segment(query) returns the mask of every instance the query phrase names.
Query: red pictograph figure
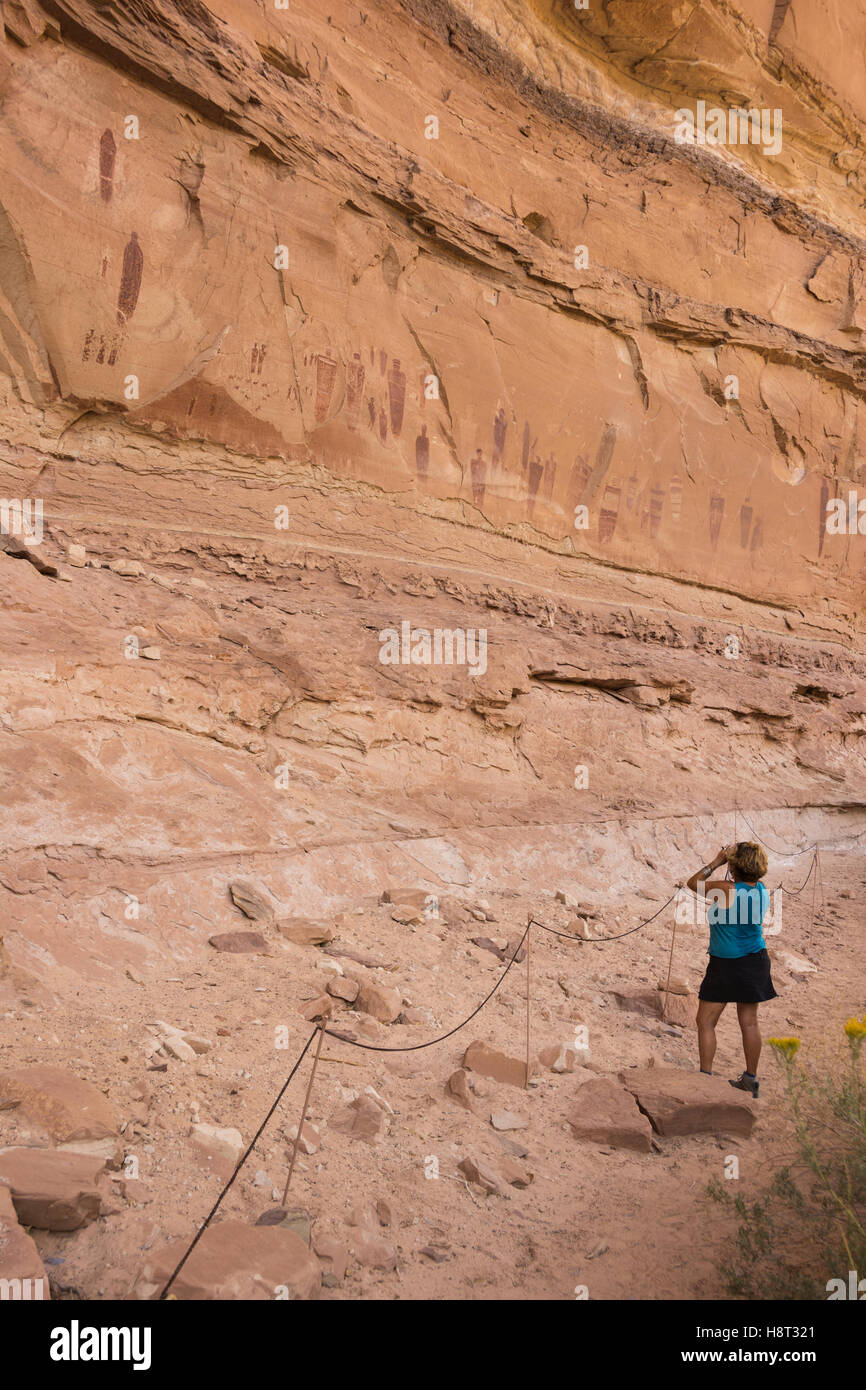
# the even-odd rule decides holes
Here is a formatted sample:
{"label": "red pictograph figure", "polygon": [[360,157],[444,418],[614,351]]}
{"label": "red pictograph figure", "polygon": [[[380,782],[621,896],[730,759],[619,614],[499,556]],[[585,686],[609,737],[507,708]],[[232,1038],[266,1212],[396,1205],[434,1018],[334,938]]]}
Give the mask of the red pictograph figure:
{"label": "red pictograph figure", "polygon": [[318,424],[323,423],[327,418],[336,377],[338,364],[333,358],[326,354],[318,354],[316,358],[316,388],[315,419]]}
{"label": "red pictograph figure", "polygon": [[622,490],[620,486],[611,483],[606,485],[599,514],[599,542],[606,543],[613,537],[616,527],[619,511]]}
{"label": "red pictograph figure", "polygon": [[388,376],[389,405],[391,429],[393,435],[399,437],[402,427],[405,401],[406,379],[405,373],[401,369],[399,359],[394,359]]}
{"label": "red pictograph figure", "polygon": [[426,479],[429,467],[430,441],[427,435],[427,425],[422,423],[420,432],[415,441],[415,447],[416,467],[419,478]]}
{"label": "red pictograph figure", "polygon": [[746,502],[741,506],[740,513],[740,544],[743,549],[748,548],[753,512],[752,507]]}
{"label": "red pictograph figure", "polygon": [[494,419],[493,426],[493,446],[492,461],[494,467],[498,466],[503,458],[507,431],[507,421],[504,409],[500,406]]}
{"label": "red pictograph figure", "polygon": [[116,143],[111,129],[106,129],[100,138],[99,158],[100,194],[104,202],[110,202],[113,191],[113,181],[116,157]]}
{"label": "red pictograph figure", "polygon": [[660,486],[656,485],[651,489],[649,503],[649,528],[651,537],[656,538],[662,521],[665,493]]}
{"label": "red pictograph figure", "polygon": [[137,233],[133,231],[124,250],[120,287],[117,308],[117,320],[120,325],[124,325],[134,313],[138,301],[141,285],[143,269],[143,254],[138,240]]}
{"label": "red pictograph figure", "polygon": [[725,507],[725,497],[718,495],[714,495],[710,497],[709,510],[709,529],[711,544],[714,550],[718,543]]}

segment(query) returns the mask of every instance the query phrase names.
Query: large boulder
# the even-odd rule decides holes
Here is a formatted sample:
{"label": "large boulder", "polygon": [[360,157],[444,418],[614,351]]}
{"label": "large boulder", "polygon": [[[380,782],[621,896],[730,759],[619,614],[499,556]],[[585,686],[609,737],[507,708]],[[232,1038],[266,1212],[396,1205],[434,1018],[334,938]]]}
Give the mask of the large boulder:
{"label": "large boulder", "polygon": [[12,1199],[11,1191],[7,1186],[0,1184],[0,1302],[9,1299],[50,1299],[49,1282],[35,1243],[30,1235],[21,1228]]}
{"label": "large boulder", "polygon": [[117,1119],[110,1103],[98,1088],[64,1068],[45,1066],[33,1066],[0,1072],[0,1100],[17,1101],[23,1114],[40,1125],[60,1148],[99,1157],[116,1166],[122,1155],[122,1145],[117,1130]]}
{"label": "large boulder", "polygon": [[651,1067],[620,1072],[620,1079],[649,1118],[655,1131],[664,1136],[712,1133],[749,1137],[756,1117],[754,1101],[744,1093],[731,1087],[727,1079],[674,1068]]}
{"label": "large boulder", "polygon": [[72,1231],[88,1224],[100,1216],[102,1193],[97,1182],[105,1169],[105,1161],[88,1155],[45,1149],[19,1147],[0,1150],[0,1183],[8,1188],[18,1219],[22,1225],[55,1231]]}
{"label": "large boulder", "polygon": [[652,1138],[652,1131],[649,1121],[641,1112],[632,1094],[621,1084],[609,1077],[600,1077],[583,1083],[578,1089],[574,1108],[567,1118],[575,1138],[614,1148],[630,1149],[639,1152],[650,1152]]}
{"label": "large boulder", "polygon": [[[230,1220],[208,1228],[171,1286],[170,1294],[179,1300],[263,1300],[274,1299],[305,1300],[317,1298],[321,1285],[321,1266],[301,1237],[286,1226],[247,1226],[243,1222]],[[144,1267],[136,1289],[136,1297],[144,1299],[157,1299],[184,1251],[184,1242],[175,1242],[155,1253]]]}

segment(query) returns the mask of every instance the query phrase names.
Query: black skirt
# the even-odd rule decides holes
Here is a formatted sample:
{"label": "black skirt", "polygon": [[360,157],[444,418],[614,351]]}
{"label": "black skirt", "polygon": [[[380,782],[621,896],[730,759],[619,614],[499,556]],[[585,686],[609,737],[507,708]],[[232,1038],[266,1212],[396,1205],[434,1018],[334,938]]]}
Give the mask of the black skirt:
{"label": "black skirt", "polygon": [[699,999],[710,1002],[759,1003],[778,997],[772,982],[769,956],[767,949],[739,957],[729,958],[710,956],[706,973],[699,990]]}

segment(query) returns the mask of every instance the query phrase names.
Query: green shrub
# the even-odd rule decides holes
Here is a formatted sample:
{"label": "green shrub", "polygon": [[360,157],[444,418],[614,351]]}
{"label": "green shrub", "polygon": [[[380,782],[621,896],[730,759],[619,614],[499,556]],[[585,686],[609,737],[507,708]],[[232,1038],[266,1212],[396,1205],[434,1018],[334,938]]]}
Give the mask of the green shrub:
{"label": "green shrub", "polygon": [[707,1186],[708,1195],[734,1213],[740,1221],[732,1252],[721,1268],[730,1295],[750,1299],[827,1299],[830,1279],[841,1279],[848,1286],[849,1270],[866,1279],[866,1091],[862,1059],[866,1027],[866,1018],[848,1020],[844,1028],[847,1046],[842,1062],[818,1072],[807,1070],[798,1059],[800,1040],[793,1037],[768,1039],[782,1067],[797,1156],[795,1161],[778,1171],[766,1192],[751,1201],[732,1193],[728,1184],[715,1179]]}

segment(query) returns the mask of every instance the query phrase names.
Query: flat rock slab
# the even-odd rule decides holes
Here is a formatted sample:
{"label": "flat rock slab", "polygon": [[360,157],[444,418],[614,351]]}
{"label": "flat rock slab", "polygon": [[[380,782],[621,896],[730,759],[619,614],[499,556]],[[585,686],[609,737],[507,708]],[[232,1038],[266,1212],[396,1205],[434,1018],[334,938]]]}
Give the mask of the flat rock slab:
{"label": "flat rock slab", "polygon": [[96,1182],[105,1169],[105,1160],[73,1152],[20,1147],[0,1150],[0,1183],[8,1187],[18,1220],[22,1225],[56,1231],[72,1231],[88,1224],[100,1215],[102,1194]]}
{"label": "flat rock slab", "polygon": [[209,944],[217,950],[223,952],[236,954],[251,953],[266,953],[268,949],[268,944],[265,938],[261,933],[252,931],[233,931],[217,934],[209,938]]}
{"label": "flat rock slab", "polygon": [[727,1079],[674,1068],[654,1067],[620,1073],[620,1080],[645,1112],[657,1133],[666,1137],[702,1133],[718,1133],[746,1137],[750,1135],[756,1119],[755,1101],[731,1087]]}
{"label": "flat rock slab", "polygon": [[471,1043],[464,1055],[462,1067],[499,1082],[524,1088],[526,1083],[526,1062],[510,1057],[487,1044],[481,1040]]}
{"label": "flat rock slab", "polygon": [[[301,1237],[286,1226],[249,1226],[239,1221],[226,1221],[209,1227],[183,1267],[168,1293],[180,1300],[271,1300],[287,1296],[291,1300],[317,1299],[321,1285],[321,1266]],[[139,1298],[157,1298],[184,1251],[186,1241],[178,1241],[156,1253],[144,1268],[136,1291]]]}
{"label": "flat rock slab", "polygon": [[276,923],[276,929],[286,940],[299,945],[321,945],[332,941],[336,934],[334,926],[330,923],[303,918],[282,919]]}
{"label": "flat rock slab", "polygon": [[[22,1229],[15,1210],[10,1189],[0,1183],[0,1279],[11,1281],[9,1298],[50,1299],[49,1282],[35,1243],[30,1235]],[[16,1280],[20,1281],[19,1286],[14,1285]]]}
{"label": "flat rock slab", "polygon": [[67,1069],[47,1066],[33,1066],[0,1073],[0,1106],[4,1100],[18,1101],[22,1113],[40,1124],[57,1143],[69,1146],[104,1140],[118,1142],[116,1117],[110,1104],[102,1092]]}
{"label": "flat rock slab", "polygon": [[575,1138],[617,1148],[629,1149],[639,1152],[651,1152],[652,1130],[649,1120],[641,1112],[633,1094],[613,1078],[600,1077],[585,1083],[578,1088],[574,1109],[567,1118]]}

